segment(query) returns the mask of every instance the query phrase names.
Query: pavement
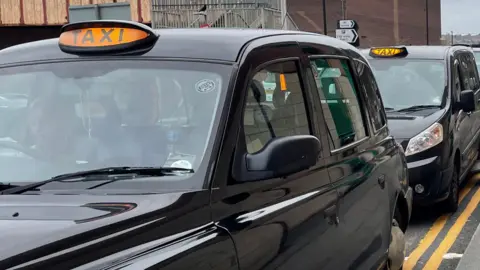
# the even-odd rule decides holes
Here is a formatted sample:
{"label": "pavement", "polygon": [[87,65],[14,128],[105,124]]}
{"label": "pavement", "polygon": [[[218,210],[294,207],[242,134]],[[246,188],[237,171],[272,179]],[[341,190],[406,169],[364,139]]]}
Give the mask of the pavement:
{"label": "pavement", "polygon": [[480,225],[475,232],[461,259],[458,264],[456,269],[459,270],[465,270],[476,269],[480,268],[480,255],[479,257],[480,251]]}
{"label": "pavement", "polygon": [[460,193],[460,203],[458,211],[453,214],[445,214],[441,212],[439,208],[435,206],[429,207],[423,207],[414,206],[413,213],[409,228],[406,235],[407,245],[407,255],[403,269],[406,270],[414,270],[425,269],[429,270],[440,269],[444,270],[465,269],[480,269],[480,227],[480,209],[479,205],[480,201],[480,161],[474,168],[474,173],[464,182],[463,187]]}

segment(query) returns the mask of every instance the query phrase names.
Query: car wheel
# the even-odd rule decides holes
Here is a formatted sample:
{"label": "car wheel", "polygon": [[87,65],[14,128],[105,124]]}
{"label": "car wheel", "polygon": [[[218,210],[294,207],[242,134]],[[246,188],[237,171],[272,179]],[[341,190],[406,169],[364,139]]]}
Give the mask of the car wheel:
{"label": "car wheel", "polygon": [[458,170],[457,166],[455,166],[453,171],[452,178],[449,189],[449,195],[447,199],[443,202],[444,204],[444,208],[445,212],[449,213],[453,213],[457,211],[459,202],[459,198],[460,188]]}
{"label": "car wheel", "polygon": [[391,240],[388,253],[388,258],[387,269],[398,270],[402,269],[405,257],[406,249],[405,232],[403,232],[398,221],[402,222],[401,221],[402,217],[398,208],[395,211],[395,216],[392,222],[391,235]]}

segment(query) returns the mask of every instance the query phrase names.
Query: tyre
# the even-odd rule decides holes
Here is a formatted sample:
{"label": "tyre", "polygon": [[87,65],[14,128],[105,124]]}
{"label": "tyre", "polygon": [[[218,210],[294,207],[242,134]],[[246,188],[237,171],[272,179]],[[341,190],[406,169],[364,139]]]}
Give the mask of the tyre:
{"label": "tyre", "polygon": [[445,212],[449,213],[453,213],[457,211],[459,202],[459,193],[460,187],[458,169],[455,165],[449,189],[449,195],[447,199],[443,202],[443,208]]}
{"label": "tyre", "polygon": [[402,222],[402,217],[400,212],[398,208],[395,211],[395,215],[392,222],[391,235],[391,240],[388,253],[388,262],[387,269],[398,270],[402,269],[403,264],[405,257],[406,250],[405,233],[401,230],[399,222]]}

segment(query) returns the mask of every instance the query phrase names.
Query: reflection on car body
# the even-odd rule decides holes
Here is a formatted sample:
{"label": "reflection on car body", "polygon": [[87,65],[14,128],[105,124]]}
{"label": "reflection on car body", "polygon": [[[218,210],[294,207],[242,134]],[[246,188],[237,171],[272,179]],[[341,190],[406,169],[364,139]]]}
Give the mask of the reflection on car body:
{"label": "reflection on car body", "polygon": [[[5,232],[0,237],[0,268],[63,269],[293,269],[399,269],[403,264],[405,244],[404,237],[411,213],[412,190],[409,186],[405,156],[389,133],[380,94],[371,84],[370,65],[357,49],[337,39],[310,33],[268,30],[180,29],[153,30],[141,24],[119,21],[96,21],[66,25],[59,38],[20,45],[0,51],[0,83],[8,79],[8,87],[2,89],[10,95],[17,93],[27,96],[27,106],[18,110],[12,128],[0,129],[4,142],[0,143],[0,149],[22,151],[28,158],[0,156],[3,192],[0,196],[0,229]],[[112,40],[101,38],[111,32]],[[360,64],[364,72],[356,72]]]}
{"label": "reflection on car body", "polygon": [[[392,54],[375,55],[375,49],[367,49],[363,51],[368,58],[374,70],[384,102],[391,109],[387,111],[389,126],[398,143],[404,148],[408,163],[410,184],[415,190],[414,200],[421,204],[442,203],[446,211],[455,212],[458,206],[459,185],[464,180],[477,158],[480,144],[480,113],[477,106],[480,87],[480,82],[472,51],[464,46],[408,46],[406,47],[390,47],[395,49]],[[383,51],[391,51],[387,48]]]}

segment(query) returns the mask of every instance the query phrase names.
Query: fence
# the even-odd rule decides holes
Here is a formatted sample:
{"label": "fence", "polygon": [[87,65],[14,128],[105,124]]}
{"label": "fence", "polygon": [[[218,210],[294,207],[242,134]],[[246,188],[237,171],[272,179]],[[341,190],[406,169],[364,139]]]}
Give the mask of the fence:
{"label": "fence", "polygon": [[267,0],[251,0],[243,2],[228,0],[208,0],[197,3],[186,2],[185,0],[163,0],[160,5],[160,0],[152,0],[152,26],[155,28],[190,28],[209,27],[232,28],[254,28],[285,29],[296,30],[298,28],[288,14],[280,10],[280,0],[269,1]]}

